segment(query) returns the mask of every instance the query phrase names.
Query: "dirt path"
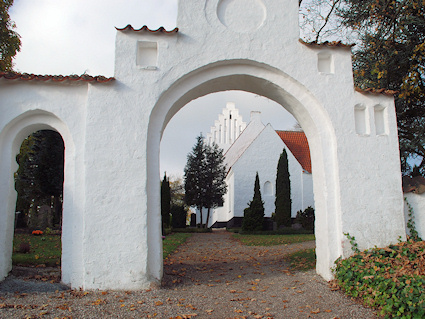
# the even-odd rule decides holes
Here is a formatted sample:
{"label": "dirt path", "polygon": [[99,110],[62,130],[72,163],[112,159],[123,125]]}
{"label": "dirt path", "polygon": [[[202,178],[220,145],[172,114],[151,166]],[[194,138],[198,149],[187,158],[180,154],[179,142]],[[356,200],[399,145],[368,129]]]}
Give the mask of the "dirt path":
{"label": "dirt path", "polygon": [[161,318],[376,318],[374,312],[357,304],[338,291],[331,291],[326,282],[313,271],[302,273],[290,273],[282,257],[286,254],[297,250],[314,247],[314,242],[268,247],[251,247],[243,246],[226,232],[214,232],[209,234],[195,234],[174,254],[165,262],[162,288],[139,292],[94,292],[86,293],[70,291],[50,293],[6,294],[2,293],[2,284],[0,284],[0,318],[24,318],[28,316],[36,318]]}

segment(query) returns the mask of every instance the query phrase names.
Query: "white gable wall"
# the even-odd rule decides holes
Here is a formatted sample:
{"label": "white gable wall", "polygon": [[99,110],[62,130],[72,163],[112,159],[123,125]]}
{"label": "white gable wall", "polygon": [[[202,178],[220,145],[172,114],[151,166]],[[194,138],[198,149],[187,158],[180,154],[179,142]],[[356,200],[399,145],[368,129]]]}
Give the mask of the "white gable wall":
{"label": "white gable wall", "polygon": [[[254,186],[256,171],[259,175],[261,192],[264,203],[265,213],[265,217],[270,217],[275,210],[275,191],[276,183],[277,163],[285,145],[269,123],[239,159],[232,168],[235,178],[235,199],[235,217],[243,217],[243,210],[252,199],[254,192]],[[302,206],[302,167],[289,150],[287,148],[288,158],[288,165],[290,173],[293,205],[292,208],[292,217],[296,217],[296,213]],[[265,196],[264,186],[266,182],[271,182],[273,193]]]}

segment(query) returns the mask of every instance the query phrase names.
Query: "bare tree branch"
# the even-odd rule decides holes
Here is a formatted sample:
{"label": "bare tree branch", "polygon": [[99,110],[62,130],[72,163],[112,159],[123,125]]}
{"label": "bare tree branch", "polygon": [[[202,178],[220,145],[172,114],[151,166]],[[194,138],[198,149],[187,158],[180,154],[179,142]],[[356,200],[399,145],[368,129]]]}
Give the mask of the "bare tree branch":
{"label": "bare tree branch", "polygon": [[325,19],[325,23],[322,26],[318,31],[316,35],[316,40],[314,41],[318,42],[320,35],[321,31],[324,29],[328,22],[330,17],[335,9],[337,4],[341,1],[339,0],[335,0],[334,2],[333,0],[333,4]]}

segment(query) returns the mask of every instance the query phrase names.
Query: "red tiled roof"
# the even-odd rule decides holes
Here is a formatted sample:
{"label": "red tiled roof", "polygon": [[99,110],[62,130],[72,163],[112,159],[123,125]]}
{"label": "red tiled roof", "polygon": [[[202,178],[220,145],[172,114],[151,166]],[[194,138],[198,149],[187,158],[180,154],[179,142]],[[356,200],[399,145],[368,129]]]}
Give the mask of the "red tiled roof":
{"label": "red tiled roof", "polygon": [[147,31],[153,33],[158,33],[156,32],[164,33],[168,33],[166,34],[172,33],[176,33],[178,32],[178,28],[177,27],[172,30],[168,31],[163,27],[161,27],[155,30],[152,30],[145,25],[142,28],[138,29],[134,29],[130,24],[123,28],[117,28],[116,26],[116,30],[121,31],[133,31],[137,32],[142,31]]}
{"label": "red tiled roof", "polygon": [[356,87],[355,86],[355,90],[360,93],[366,93],[379,94],[390,95],[394,95],[400,93],[397,91],[391,90],[382,88],[380,89],[371,88],[363,89]]}
{"label": "red tiled roof", "polygon": [[297,160],[301,165],[304,170],[310,173],[312,172],[311,165],[311,160],[309,147],[308,143],[307,138],[304,132],[296,131],[276,131],[279,136]]}
{"label": "red tiled roof", "polygon": [[318,41],[307,42],[301,39],[299,39],[299,42],[308,46],[316,46],[323,47],[323,46],[327,47],[331,47],[350,48],[356,45],[354,44],[345,44],[340,41],[330,41],[332,42],[327,41],[319,43]]}
{"label": "red tiled roof", "polygon": [[107,78],[103,76],[91,76],[86,74],[80,75],[82,76],[76,75],[71,75],[67,76],[59,75],[38,75],[25,73],[7,72],[0,72],[0,77],[8,80],[41,81],[48,81],[50,80],[54,82],[62,82],[66,81],[75,82],[79,81],[84,82],[93,82],[104,83],[109,82],[114,80],[114,77]]}

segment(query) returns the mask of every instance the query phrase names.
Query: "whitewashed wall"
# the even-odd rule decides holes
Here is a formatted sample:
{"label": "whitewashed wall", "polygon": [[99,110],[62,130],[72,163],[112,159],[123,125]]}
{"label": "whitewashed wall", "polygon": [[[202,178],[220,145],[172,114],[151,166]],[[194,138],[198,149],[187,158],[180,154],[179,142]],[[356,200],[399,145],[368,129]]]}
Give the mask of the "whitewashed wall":
{"label": "whitewashed wall", "polygon": [[[67,265],[63,271],[63,280],[75,287],[90,289],[143,289],[162,278],[162,242],[161,238],[159,152],[161,135],[172,116],[190,101],[206,94],[227,90],[243,90],[272,99],[287,109],[303,127],[309,142],[313,168],[316,217],[317,272],[327,279],[332,277],[331,268],[335,259],[351,253],[344,231],[356,237],[360,249],[386,245],[405,237],[397,131],[393,98],[382,95],[361,94],[354,91],[350,50],[342,47],[310,46],[299,43],[298,2],[291,0],[180,0],[178,8],[178,32],[118,31],[116,40],[115,81],[110,85],[67,86],[63,88],[49,83],[29,84],[2,81],[0,91],[1,125],[1,203],[8,203],[0,209],[0,279],[5,277],[10,268],[14,203],[12,173],[16,166],[13,161],[18,145],[32,128],[54,127],[61,133],[67,149],[74,142],[74,151],[66,150],[63,260]],[[38,121],[38,109],[50,114]],[[362,106],[367,115],[362,117]]]}
{"label": "whitewashed wall", "polygon": [[409,233],[409,229],[407,227],[407,223],[409,219],[409,208],[407,202],[411,206],[413,213],[413,220],[415,223],[415,227],[418,232],[419,236],[423,239],[425,239],[425,193],[421,194],[416,194],[411,192],[409,193],[404,194],[405,199],[406,197],[407,203],[405,201],[404,210],[406,226],[406,233],[410,234]]}

